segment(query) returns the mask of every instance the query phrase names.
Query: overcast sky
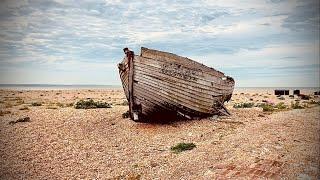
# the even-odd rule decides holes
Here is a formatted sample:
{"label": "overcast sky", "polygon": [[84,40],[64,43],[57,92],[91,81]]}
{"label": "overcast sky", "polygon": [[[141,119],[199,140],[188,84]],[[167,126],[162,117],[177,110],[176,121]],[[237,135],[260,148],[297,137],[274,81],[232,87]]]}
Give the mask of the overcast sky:
{"label": "overcast sky", "polygon": [[315,87],[319,86],[319,0],[307,0],[301,1],[287,0],[196,0],[192,1],[186,0],[148,0],[144,1],[104,0],[79,1],[75,0],[28,0],[24,1],[11,0],[5,1],[1,0],[0,7],[0,83],[88,84],[121,85],[116,64],[123,58],[122,48],[127,47],[132,49],[139,55],[141,46],[170,52],[193,59],[204,64],[215,68],[235,78],[236,86],[247,87],[282,87],[286,86],[297,87],[302,86]]}

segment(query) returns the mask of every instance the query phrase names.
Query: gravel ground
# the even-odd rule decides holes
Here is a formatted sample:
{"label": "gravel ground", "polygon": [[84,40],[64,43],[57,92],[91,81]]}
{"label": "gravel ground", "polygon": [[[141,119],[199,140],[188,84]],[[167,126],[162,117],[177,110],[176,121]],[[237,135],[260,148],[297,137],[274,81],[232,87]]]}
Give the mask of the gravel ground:
{"label": "gravel ground", "polygon": [[[129,108],[123,104],[125,98],[121,90],[41,90],[24,91],[0,90],[0,179],[166,179],[213,179],[221,176],[215,167],[222,165],[234,165],[249,166],[259,159],[265,159],[276,160],[284,163],[283,170],[279,173],[279,177],[293,179],[300,177],[319,179],[320,159],[320,105],[311,104],[305,109],[293,109],[270,113],[262,112],[261,108],[236,109],[232,108],[234,103],[251,101],[257,103],[267,98],[277,102],[283,102],[276,97],[267,92],[251,93],[237,92],[227,106],[233,115],[229,117],[210,118],[201,120],[179,121],[166,124],[158,124],[138,123],[122,118],[122,114]],[[113,108],[101,109],[75,109],[69,104],[87,98],[109,102]],[[181,142],[193,142],[197,148],[179,153],[173,153],[169,148]],[[30,117],[30,122],[8,123],[23,117]],[[295,100],[285,96],[284,102],[288,104]],[[42,106],[32,106],[32,102],[40,102]]]}

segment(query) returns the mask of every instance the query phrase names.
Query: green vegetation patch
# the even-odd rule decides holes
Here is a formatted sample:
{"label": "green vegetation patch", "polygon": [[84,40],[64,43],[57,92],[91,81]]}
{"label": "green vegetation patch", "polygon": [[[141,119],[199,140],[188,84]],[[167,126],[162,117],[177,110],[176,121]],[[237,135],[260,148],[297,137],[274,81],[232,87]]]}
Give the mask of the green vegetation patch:
{"label": "green vegetation patch", "polygon": [[173,151],[175,153],[180,153],[180,152],[194,149],[196,146],[194,143],[180,143],[176,145],[171,147],[171,151]]}
{"label": "green vegetation patch", "polygon": [[234,106],[232,107],[237,108],[252,108],[254,105],[254,103],[248,103],[244,102],[246,103],[238,103],[234,104]]}
{"label": "green vegetation patch", "polygon": [[291,102],[291,108],[294,109],[304,109],[306,106],[301,105],[297,100],[295,103]]}
{"label": "green vegetation patch", "polygon": [[277,104],[274,106],[274,107],[279,110],[283,110],[288,108],[288,106],[283,103],[285,102],[281,102]]}
{"label": "green vegetation patch", "polygon": [[258,107],[261,107],[262,108],[264,112],[269,112],[283,110],[289,109],[288,108],[287,104],[286,106],[284,102],[281,102],[275,105],[272,103],[263,103],[258,105]]}
{"label": "green vegetation patch", "polygon": [[272,105],[268,104],[261,104],[260,108],[261,106],[264,112],[269,112],[274,111],[274,107]]}
{"label": "green vegetation patch", "polygon": [[95,101],[91,99],[87,100],[81,100],[75,103],[74,107],[77,109],[86,109],[103,108],[111,108],[111,105],[108,103],[107,102]]}

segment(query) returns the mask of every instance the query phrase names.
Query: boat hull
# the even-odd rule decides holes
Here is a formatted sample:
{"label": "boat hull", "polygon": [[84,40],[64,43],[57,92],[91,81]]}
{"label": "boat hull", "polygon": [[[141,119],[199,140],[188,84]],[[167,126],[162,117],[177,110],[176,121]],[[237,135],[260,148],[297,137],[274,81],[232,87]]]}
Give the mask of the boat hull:
{"label": "boat hull", "polygon": [[181,57],[174,54],[159,51],[145,48],[141,48],[141,53],[139,56],[135,55],[132,59],[131,69],[130,66],[130,59],[126,56],[119,65],[119,71],[124,91],[129,102],[132,101],[132,108],[136,107],[139,118],[147,119],[175,118],[173,117],[198,118],[214,115],[213,114],[221,113],[224,109],[223,103],[231,98],[234,87],[234,80],[230,77],[224,75],[223,73],[187,58]]}

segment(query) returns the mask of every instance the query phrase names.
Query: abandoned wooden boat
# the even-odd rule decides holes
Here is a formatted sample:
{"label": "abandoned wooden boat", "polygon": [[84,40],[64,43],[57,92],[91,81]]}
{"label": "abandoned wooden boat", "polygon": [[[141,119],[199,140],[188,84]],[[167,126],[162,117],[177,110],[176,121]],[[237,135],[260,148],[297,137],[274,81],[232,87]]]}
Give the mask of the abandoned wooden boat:
{"label": "abandoned wooden boat", "polygon": [[230,100],[235,84],[233,78],[227,76],[223,73],[187,58],[170,53],[150,49],[142,47],[140,55],[136,55],[127,48],[124,48],[125,56],[122,62],[118,65],[120,76],[125,94],[129,104],[129,113],[132,120],[149,120],[180,117],[190,118],[198,118],[207,117],[214,114],[229,113],[224,106],[224,102]]}

